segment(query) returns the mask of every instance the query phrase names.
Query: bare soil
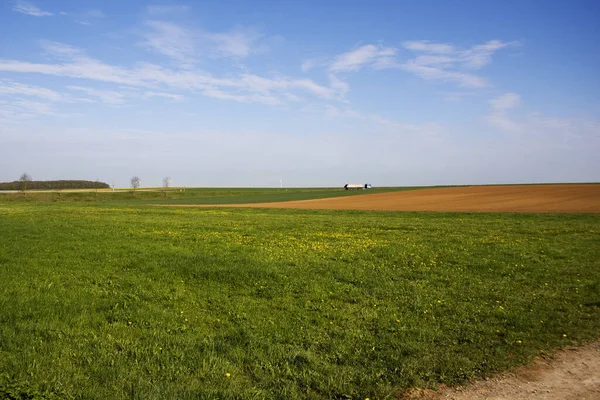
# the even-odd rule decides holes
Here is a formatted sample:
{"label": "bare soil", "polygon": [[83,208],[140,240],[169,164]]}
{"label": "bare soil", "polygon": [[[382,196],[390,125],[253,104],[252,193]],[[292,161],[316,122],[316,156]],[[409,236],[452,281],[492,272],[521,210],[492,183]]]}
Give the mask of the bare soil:
{"label": "bare soil", "polygon": [[539,357],[530,365],[522,367],[510,372],[506,372],[488,380],[475,382],[465,386],[456,388],[442,387],[437,391],[429,390],[415,390],[398,396],[401,399],[436,400],[502,400],[506,399],[583,400],[600,400],[600,343],[595,343],[583,347],[563,349],[555,353],[552,357],[546,356]]}
{"label": "bare soil", "polygon": [[[523,185],[477,186],[438,188],[360,195],[322,199],[266,203],[223,205],[227,207],[290,208],[303,209],[352,210],[420,211],[461,212],[532,212],[555,213],[600,213],[600,184],[561,184],[557,185]],[[216,207],[206,205],[203,207]]]}

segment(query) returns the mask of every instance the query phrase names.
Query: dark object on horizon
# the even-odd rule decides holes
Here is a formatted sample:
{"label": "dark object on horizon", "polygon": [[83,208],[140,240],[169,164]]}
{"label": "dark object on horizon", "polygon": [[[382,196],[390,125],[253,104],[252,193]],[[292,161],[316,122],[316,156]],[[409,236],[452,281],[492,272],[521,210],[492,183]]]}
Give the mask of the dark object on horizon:
{"label": "dark object on horizon", "polygon": [[[27,190],[47,190],[70,189],[107,189],[111,187],[104,182],[81,180],[68,180],[46,181],[36,181],[32,180],[27,182]],[[0,190],[22,190],[23,186],[23,181],[14,181],[12,182],[0,182]]]}

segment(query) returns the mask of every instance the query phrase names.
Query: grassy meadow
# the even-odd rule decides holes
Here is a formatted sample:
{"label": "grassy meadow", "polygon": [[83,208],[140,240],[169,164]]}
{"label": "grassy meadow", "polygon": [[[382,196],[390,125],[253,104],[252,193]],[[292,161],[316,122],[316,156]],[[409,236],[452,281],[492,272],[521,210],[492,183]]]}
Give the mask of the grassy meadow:
{"label": "grassy meadow", "polygon": [[138,204],[239,204],[286,201],[317,199],[399,191],[421,189],[427,187],[380,187],[367,190],[345,190],[341,188],[291,188],[287,189],[275,188],[156,188],[133,190],[120,189],[115,191],[109,190],[93,190],[67,191],[56,190],[13,192],[0,192],[0,202],[106,202],[128,204],[134,202]]}
{"label": "grassy meadow", "polygon": [[393,399],[407,388],[457,384],[520,364],[552,349],[594,340],[600,336],[600,215],[420,213],[152,207],[134,202],[80,202],[4,200],[0,199],[0,398],[113,399]]}

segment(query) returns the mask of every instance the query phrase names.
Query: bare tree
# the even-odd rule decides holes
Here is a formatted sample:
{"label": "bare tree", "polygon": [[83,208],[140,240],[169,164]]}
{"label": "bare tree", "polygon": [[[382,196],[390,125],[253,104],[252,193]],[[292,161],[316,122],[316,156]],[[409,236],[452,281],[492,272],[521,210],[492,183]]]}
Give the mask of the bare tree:
{"label": "bare tree", "polygon": [[169,188],[171,184],[171,177],[165,177],[164,179],[163,177],[162,183],[164,188]]}
{"label": "bare tree", "polygon": [[133,176],[130,181],[130,184],[134,191],[138,188],[139,188],[141,180],[138,176]]}
{"label": "bare tree", "polygon": [[30,175],[26,173],[24,173],[20,176],[19,180],[22,184],[22,191],[26,191],[27,187],[27,184],[32,181],[32,179]]}

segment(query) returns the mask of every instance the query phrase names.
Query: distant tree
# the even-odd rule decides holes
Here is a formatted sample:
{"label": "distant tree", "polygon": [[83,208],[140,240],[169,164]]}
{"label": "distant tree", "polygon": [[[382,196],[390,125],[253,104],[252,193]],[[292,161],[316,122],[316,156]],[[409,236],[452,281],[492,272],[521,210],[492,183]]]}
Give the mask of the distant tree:
{"label": "distant tree", "polygon": [[24,173],[20,176],[19,180],[21,183],[21,187],[23,191],[26,191],[27,187],[27,184],[32,181],[32,179],[30,175],[26,173]]}
{"label": "distant tree", "polygon": [[166,177],[162,179],[163,187],[165,188],[169,188],[171,184],[171,177]]}
{"label": "distant tree", "polygon": [[139,188],[141,180],[138,176],[133,176],[130,181],[130,184],[133,189],[134,190],[136,190],[138,188]]}
{"label": "distant tree", "polygon": [[103,182],[96,182],[81,180],[69,180],[47,181],[36,181],[31,179],[31,177],[24,179],[22,175],[19,179],[11,182],[0,182],[0,190],[23,190],[25,185],[27,190],[49,190],[72,189],[94,189],[92,188],[102,189],[109,188],[109,185]]}

